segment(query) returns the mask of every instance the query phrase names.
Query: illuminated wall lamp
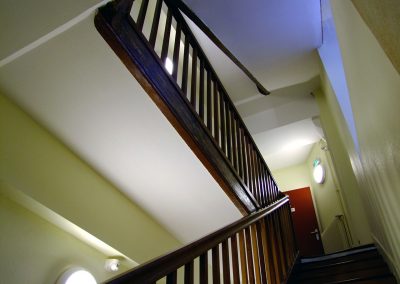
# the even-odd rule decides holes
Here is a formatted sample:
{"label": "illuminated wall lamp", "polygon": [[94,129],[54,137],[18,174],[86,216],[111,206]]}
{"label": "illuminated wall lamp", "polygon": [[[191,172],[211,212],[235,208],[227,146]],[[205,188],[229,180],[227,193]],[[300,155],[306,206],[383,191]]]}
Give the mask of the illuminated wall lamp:
{"label": "illuminated wall lamp", "polygon": [[325,179],[325,170],[319,159],[315,159],[313,163],[313,176],[314,180],[316,183],[320,184],[324,183]]}

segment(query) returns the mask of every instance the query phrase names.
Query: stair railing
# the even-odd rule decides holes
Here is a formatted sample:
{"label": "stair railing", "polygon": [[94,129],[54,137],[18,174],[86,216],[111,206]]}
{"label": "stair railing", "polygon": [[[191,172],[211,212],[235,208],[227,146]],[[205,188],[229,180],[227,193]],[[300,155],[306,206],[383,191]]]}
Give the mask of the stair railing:
{"label": "stair railing", "polygon": [[[269,169],[231,99],[178,8],[174,4],[174,0],[122,0],[108,3],[105,7],[100,8],[95,20],[96,27],[124,63],[153,99],[189,145],[196,145],[194,151],[217,180],[223,179],[223,189],[239,208],[247,214],[272,203],[278,199],[280,193]],[[207,164],[211,164],[211,171]],[[151,94],[157,92],[157,96]]]}
{"label": "stair railing", "polygon": [[165,281],[169,284],[180,283],[224,283],[228,284],[251,283],[279,283],[286,282],[297,256],[297,250],[293,234],[288,197],[284,197],[256,213],[254,213],[203,238],[179,249],[135,268],[106,282],[111,284],[124,283],[155,283],[159,281]]}

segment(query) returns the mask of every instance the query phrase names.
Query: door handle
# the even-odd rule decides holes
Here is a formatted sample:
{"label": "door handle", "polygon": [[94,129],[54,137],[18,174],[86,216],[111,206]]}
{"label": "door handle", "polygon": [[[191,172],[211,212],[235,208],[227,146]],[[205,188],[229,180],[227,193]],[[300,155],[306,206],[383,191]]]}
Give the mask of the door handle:
{"label": "door handle", "polygon": [[319,241],[320,240],[319,233],[318,229],[316,228],[314,231],[310,232],[310,234],[315,235],[317,241],[318,240]]}

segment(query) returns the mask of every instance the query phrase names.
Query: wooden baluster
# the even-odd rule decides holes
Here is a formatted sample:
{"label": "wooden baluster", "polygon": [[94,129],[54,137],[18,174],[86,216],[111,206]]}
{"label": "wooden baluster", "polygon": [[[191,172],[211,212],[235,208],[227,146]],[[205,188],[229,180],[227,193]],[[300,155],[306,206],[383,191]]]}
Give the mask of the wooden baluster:
{"label": "wooden baluster", "polygon": [[201,56],[200,58],[200,64],[199,89],[199,114],[202,121],[204,124],[204,60]]}
{"label": "wooden baluster", "polygon": [[219,99],[218,90],[217,86],[217,82],[213,80],[213,89],[214,107],[214,137],[218,145],[220,145],[219,126],[219,116],[220,118],[219,111],[219,103],[218,105]]}
{"label": "wooden baluster", "polygon": [[191,91],[191,96],[190,101],[194,109],[197,113],[196,106],[196,102],[197,80],[197,50],[194,46],[193,48],[192,59],[192,64]]}
{"label": "wooden baluster", "polygon": [[208,284],[208,257],[207,252],[206,252],[201,255],[200,256],[199,264],[200,280],[200,284]]}
{"label": "wooden baluster", "polygon": [[231,242],[232,260],[232,267],[233,283],[236,284],[240,284],[239,264],[238,262],[239,258],[238,253],[237,235],[235,233],[231,238]]}
{"label": "wooden baluster", "polygon": [[194,283],[194,279],[193,260],[191,261],[185,265],[184,270],[184,284],[192,284]]}
{"label": "wooden baluster", "polygon": [[263,234],[262,228],[260,220],[259,222],[257,222],[255,226],[257,238],[257,243],[259,260],[261,283],[266,284],[267,282],[266,262],[265,260],[266,256],[264,253],[264,245],[262,237],[262,232]]}
{"label": "wooden baluster", "polygon": [[219,252],[219,245],[218,245],[212,249],[212,266],[213,284],[220,284],[220,271]]}
{"label": "wooden baluster", "polygon": [[154,48],[156,40],[159,23],[160,16],[162,5],[163,0],[157,0],[155,9],[153,21],[149,39],[149,42],[152,48]]}
{"label": "wooden baluster", "polygon": [[266,201],[268,205],[272,203],[272,198],[268,182],[267,171],[264,165],[263,167],[263,178],[265,186],[266,196]]}
{"label": "wooden baluster", "polygon": [[284,214],[286,213],[284,212],[285,208],[284,207],[280,207],[282,208],[279,208],[278,218],[279,220],[281,231],[282,241],[283,245],[283,249],[286,261],[287,273],[291,263],[290,248],[290,242],[288,237],[287,226],[286,220]]}
{"label": "wooden baluster", "polygon": [[242,139],[240,121],[238,120],[237,119],[236,128],[237,145],[238,161],[239,175],[242,179],[244,178],[243,173],[243,156]]}
{"label": "wooden baluster", "polygon": [[247,262],[245,245],[245,241],[244,230],[242,230],[238,233],[239,237],[239,249],[240,257],[241,277],[241,283],[243,284],[247,284],[248,282],[248,277]]}
{"label": "wooden baluster", "polygon": [[220,109],[221,133],[221,147],[224,153],[227,154],[226,147],[226,143],[225,126],[225,109],[224,104],[225,104],[221,90],[219,90],[220,105]]}
{"label": "wooden baluster", "polygon": [[181,26],[180,22],[177,22],[176,32],[175,37],[174,45],[173,60],[173,69],[172,76],[177,82],[177,78],[179,63],[179,54],[180,48],[181,30]]}
{"label": "wooden baluster", "polygon": [[162,62],[165,64],[166,59],[168,54],[169,44],[170,35],[172,20],[172,14],[171,9],[168,9],[166,22],[165,27],[163,42],[162,46],[161,57]]}
{"label": "wooden baluster", "polygon": [[257,154],[255,150],[256,149],[253,149],[252,153],[254,172],[254,176],[256,192],[255,196],[257,201],[261,204],[262,204],[261,199],[261,192],[259,178],[258,166],[257,159]]}
{"label": "wooden baluster", "polygon": [[247,259],[248,269],[249,283],[255,283],[254,273],[253,256],[252,245],[251,240],[251,236],[250,229],[248,226],[246,229],[245,227],[246,246]]}
{"label": "wooden baluster", "polygon": [[286,273],[286,266],[284,253],[283,249],[282,238],[280,231],[280,225],[277,219],[277,212],[274,212],[271,217],[273,221],[272,221],[274,224],[274,228],[278,250],[279,262],[280,260],[281,274],[282,278],[285,279]]}
{"label": "wooden baluster", "polygon": [[243,170],[244,180],[245,184],[249,187],[248,171],[248,167],[247,150],[247,140],[245,135],[245,131],[244,128],[241,132],[242,142],[242,146],[243,164]]}
{"label": "wooden baluster", "polygon": [[237,171],[238,171],[238,167],[237,156],[238,156],[237,151],[237,144],[236,146],[237,141],[237,137],[236,132],[237,134],[236,127],[236,122],[235,113],[232,109],[231,114],[231,124],[232,142],[232,150],[233,156],[232,154],[233,161],[233,165],[236,170]]}
{"label": "wooden baluster", "polygon": [[[248,177],[249,181],[248,185],[249,185],[250,192],[254,195],[255,191],[254,189],[253,174],[253,168],[251,156],[251,147],[250,143],[247,143],[246,142],[246,147],[248,171]],[[248,142],[249,142],[249,138],[248,137]]]}
{"label": "wooden baluster", "polygon": [[[231,138],[231,122],[230,117],[231,113],[230,112],[230,108],[228,100],[225,100],[225,111],[226,129],[226,133],[227,151],[227,155],[228,159],[232,162],[232,157]],[[224,93],[221,94],[225,97],[227,95]]]}
{"label": "wooden baluster", "polygon": [[226,284],[230,284],[230,268],[229,253],[229,249],[228,240],[226,240],[222,242],[222,255],[223,273],[223,283]]}
{"label": "wooden baluster", "polygon": [[183,62],[182,77],[182,82],[181,87],[184,94],[187,95],[188,71],[189,53],[189,39],[187,34],[185,35],[184,50]]}
{"label": "wooden baluster", "polygon": [[257,155],[257,160],[259,177],[260,189],[261,197],[261,201],[262,207],[265,207],[267,204],[267,199],[266,201],[267,196],[266,195],[266,190],[263,175],[263,165],[262,160],[258,154]]}
{"label": "wooden baluster", "polygon": [[259,259],[260,260],[258,244],[257,237],[256,227],[254,224],[250,226],[251,236],[252,241],[253,259],[254,268],[255,276],[255,283],[260,284],[261,284],[260,265]]}
{"label": "wooden baluster", "polygon": [[276,268],[274,267],[273,252],[271,248],[272,243],[271,238],[269,231],[266,229],[267,223],[266,217],[260,221],[262,233],[263,249],[265,258],[265,266],[267,279],[267,283],[279,283],[276,278]]}
{"label": "wooden baluster", "polygon": [[271,219],[271,216],[268,216],[264,219],[267,221],[266,225],[267,231],[267,235],[269,235],[271,240],[270,244],[270,248],[272,252],[274,268],[275,268],[275,273],[276,283],[281,283],[282,277],[282,269],[280,265],[279,255],[278,248],[277,239],[276,237],[274,225]]}
{"label": "wooden baluster", "polygon": [[286,207],[286,215],[288,227],[287,226],[288,231],[288,235],[290,240],[291,246],[292,257],[292,261],[295,261],[296,256],[297,252],[297,246],[294,233],[294,229],[291,218],[292,217],[291,212],[291,208],[289,203],[287,203],[285,209]]}
{"label": "wooden baluster", "polygon": [[166,284],[177,284],[177,272],[176,270],[172,272],[167,275],[167,277]]}
{"label": "wooden baluster", "polygon": [[148,6],[149,0],[142,0],[142,1],[139,12],[138,17],[136,23],[136,27],[137,25],[138,30],[142,31],[145,18]]}
{"label": "wooden baluster", "polygon": [[[208,69],[207,74],[207,126],[211,134],[213,133],[212,130],[212,109],[213,111],[212,105],[212,101],[211,82],[211,73]],[[215,139],[215,136],[214,137]]]}

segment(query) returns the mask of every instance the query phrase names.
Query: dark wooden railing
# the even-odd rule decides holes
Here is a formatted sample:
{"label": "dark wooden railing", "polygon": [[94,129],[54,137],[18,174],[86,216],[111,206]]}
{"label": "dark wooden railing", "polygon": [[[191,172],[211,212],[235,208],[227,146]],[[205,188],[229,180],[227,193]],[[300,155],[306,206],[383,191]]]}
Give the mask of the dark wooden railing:
{"label": "dark wooden railing", "polygon": [[177,283],[198,283],[202,284],[211,283],[237,284],[242,283],[279,283],[286,282],[297,256],[297,249],[293,233],[288,197],[283,197],[267,207],[217,231],[203,238],[166,255],[160,257],[148,263],[139,266],[107,282],[112,284],[123,283],[153,283],[165,281],[170,284]]}
{"label": "dark wooden railing", "polygon": [[[227,194],[244,213],[253,212],[275,202],[279,195],[279,191],[269,169],[239,114],[204,52],[191,31],[181,13],[172,0],[124,0],[113,2],[100,9],[95,19],[96,27],[132,73],[142,85],[182,136],[221,185]],[[169,64],[169,72],[165,64]]]}

